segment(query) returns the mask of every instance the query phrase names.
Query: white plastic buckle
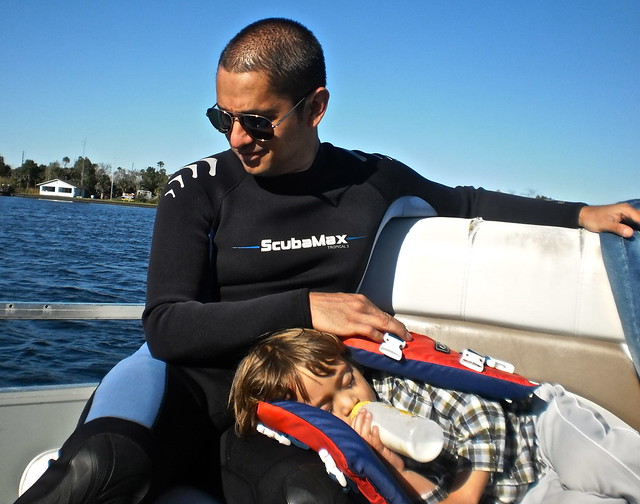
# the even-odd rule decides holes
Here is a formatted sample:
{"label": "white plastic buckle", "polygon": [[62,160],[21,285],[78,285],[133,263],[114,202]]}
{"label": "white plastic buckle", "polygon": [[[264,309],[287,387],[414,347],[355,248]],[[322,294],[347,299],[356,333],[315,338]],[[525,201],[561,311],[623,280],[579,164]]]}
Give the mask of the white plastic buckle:
{"label": "white plastic buckle", "polygon": [[483,372],[485,366],[497,369],[498,370],[509,373],[514,373],[515,369],[514,365],[506,361],[501,360],[488,356],[481,355],[474,351],[466,348],[462,353],[460,359],[460,363],[466,367],[479,372]]}
{"label": "white plastic buckle", "polygon": [[334,477],[343,488],[347,488],[347,480],[343,472],[338,469],[336,464],[334,460],[330,454],[326,449],[323,448],[318,451],[318,453],[321,459],[325,466],[326,471],[330,476]]}
{"label": "white plastic buckle", "polygon": [[395,335],[391,333],[385,333],[383,336],[383,342],[379,348],[380,352],[389,357],[395,360],[400,361],[403,356],[402,349],[404,349],[406,345],[406,342]]}
{"label": "white plastic buckle", "polygon": [[280,443],[287,446],[291,445],[291,440],[286,436],[265,426],[263,423],[257,423],[256,430],[260,433],[279,442]]}
{"label": "white plastic buckle", "polygon": [[485,361],[485,357],[470,349],[466,349],[462,351],[460,359],[460,363],[464,366],[478,372],[482,372],[484,369]]}
{"label": "white plastic buckle", "polygon": [[487,356],[485,360],[485,364],[489,367],[491,367],[501,371],[513,374],[515,371],[515,366],[509,362],[493,358],[494,357]]}

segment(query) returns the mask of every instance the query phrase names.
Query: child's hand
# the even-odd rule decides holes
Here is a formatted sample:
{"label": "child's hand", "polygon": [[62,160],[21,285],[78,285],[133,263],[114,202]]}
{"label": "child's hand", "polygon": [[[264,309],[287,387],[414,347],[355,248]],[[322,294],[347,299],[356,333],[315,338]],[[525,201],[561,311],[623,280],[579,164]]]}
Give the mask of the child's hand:
{"label": "child's hand", "polygon": [[404,463],[400,456],[396,453],[384,446],[381,441],[378,427],[372,425],[372,414],[363,407],[351,421],[351,427],[389,464],[400,473],[404,471]]}
{"label": "child's hand", "polygon": [[405,470],[405,464],[401,457],[396,453],[384,446],[380,438],[379,429],[372,425],[372,414],[363,407],[351,421],[352,428],[391,466],[392,470],[397,471],[397,475],[404,483],[408,491],[414,494],[418,501],[426,498],[435,487],[433,483],[423,476],[411,470]]}

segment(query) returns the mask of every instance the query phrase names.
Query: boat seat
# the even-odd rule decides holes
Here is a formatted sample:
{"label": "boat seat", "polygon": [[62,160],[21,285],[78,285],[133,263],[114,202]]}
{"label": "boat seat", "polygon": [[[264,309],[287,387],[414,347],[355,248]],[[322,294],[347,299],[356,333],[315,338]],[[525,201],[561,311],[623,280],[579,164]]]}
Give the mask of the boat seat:
{"label": "boat seat", "polygon": [[58,449],[52,449],[39,454],[29,462],[22,475],[19,483],[18,492],[18,496],[22,495],[22,494],[36,482],[48,467],[50,461],[58,458]]}
{"label": "boat seat", "polygon": [[559,383],[569,390],[605,407],[636,429],[640,429],[640,384],[630,357],[600,250],[599,235],[585,230],[455,218],[433,217],[418,219],[408,218],[392,219],[381,233],[359,290],[384,310],[395,314],[413,331],[427,335],[458,350],[467,348],[514,364],[516,372],[532,380]]}

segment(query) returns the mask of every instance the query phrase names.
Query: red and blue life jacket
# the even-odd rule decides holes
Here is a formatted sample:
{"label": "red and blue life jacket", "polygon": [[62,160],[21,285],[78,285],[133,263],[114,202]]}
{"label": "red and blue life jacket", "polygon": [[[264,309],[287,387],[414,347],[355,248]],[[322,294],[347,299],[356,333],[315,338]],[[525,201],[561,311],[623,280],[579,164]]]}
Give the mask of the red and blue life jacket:
{"label": "red and blue life jacket", "polygon": [[[364,338],[350,338],[343,340],[350,350],[353,360],[365,367],[429,383],[438,387],[477,394],[488,398],[518,400],[529,396],[538,385],[521,376],[501,369],[506,367],[505,363],[468,351],[456,352],[426,336],[412,333],[413,340],[403,347],[403,343],[392,337],[386,337],[383,345]],[[371,502],[377,504],[409,504],[411,500],[374,451],[357,433],[341,420],[326,411],[302,403],[290,401],[259,404],[257,415],[264,426],[296,444],[319,453],[330,473],[346,488],[355,487]]]}

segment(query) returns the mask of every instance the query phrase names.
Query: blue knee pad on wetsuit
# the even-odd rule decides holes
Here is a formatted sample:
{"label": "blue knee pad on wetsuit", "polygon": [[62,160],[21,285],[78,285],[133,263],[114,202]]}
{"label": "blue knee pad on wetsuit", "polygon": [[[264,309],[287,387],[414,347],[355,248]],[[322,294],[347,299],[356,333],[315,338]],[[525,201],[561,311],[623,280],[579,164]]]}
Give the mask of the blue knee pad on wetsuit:
{"label": "blue knee pad on wetsuit", "polygon": [[134,422],[151,429],[159,412],[163,400],[166,382],[166,363],[151,356],[146,342],[141,348],[129,357],[121,361],[105,376],[95,392],[85,423],[100,418],[107,417],[118,418]]}

